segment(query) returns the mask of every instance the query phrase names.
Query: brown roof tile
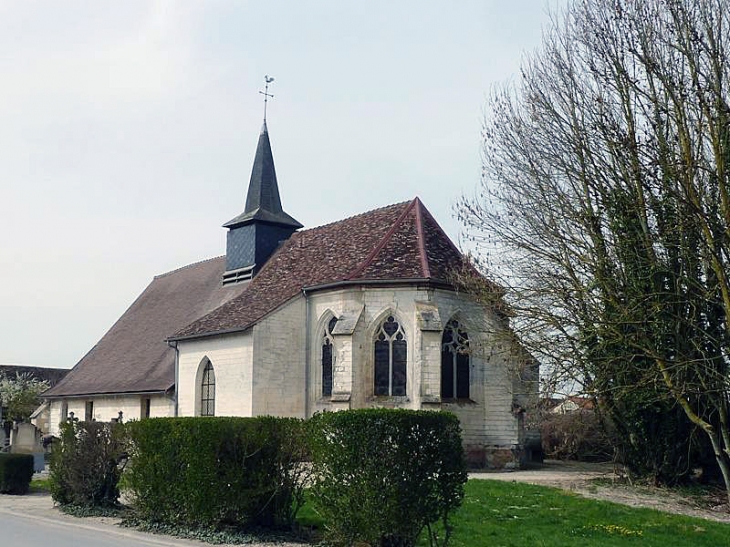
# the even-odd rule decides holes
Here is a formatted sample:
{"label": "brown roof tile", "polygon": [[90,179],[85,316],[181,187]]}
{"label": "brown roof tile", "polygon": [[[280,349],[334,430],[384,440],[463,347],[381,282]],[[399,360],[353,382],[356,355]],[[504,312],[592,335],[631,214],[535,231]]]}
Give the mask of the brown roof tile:
{"label": "brown roof tile", "polygon": [[174,385],[174,350],[168,346],[165,340],[169,335],[241,293],[245,285],[221,287],[222,274],[225,266],[225,256],[212,259],[190,265],[155,277],[151,283],[101,339],[77,364],[63,380],[43,395],[49,397],[90,394],[132,392],[157,392],[166,391]]}
{"label": "brown roof tile", "polygon": [[301,293],[302,289],[340,282],[425,280],[448,281],[450,268],[462,264],[462,256],[417,197],[412,201],[384,207],[327,225],[294,233],[267,262],[255,278],[247,284],[220,286],[226,257],[220,257],[188,266],[156,277],[124,314],[63,380],[44,395],[51,397],[109,393],[161,392],[174,386],[174,352],[164,340],[190,338],[246,329],[280,306]]}
{"label": "brown roof tile", "polygon": [[241,295],[177,332],[171,339],[182,339],[247,329],[266,315],[300,293],[305,288],[345,281],[432,279],[446,282],[449,268],[462,263],[463,257],[418,199],[374,210],[331,224],[295,233],[275,253]]}

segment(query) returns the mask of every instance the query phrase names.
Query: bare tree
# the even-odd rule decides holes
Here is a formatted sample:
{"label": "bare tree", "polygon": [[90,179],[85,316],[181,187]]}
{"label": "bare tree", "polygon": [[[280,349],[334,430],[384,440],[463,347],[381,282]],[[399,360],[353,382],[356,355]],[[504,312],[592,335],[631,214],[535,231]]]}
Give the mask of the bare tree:
{"label": "bare tree", "polygon": [[15,377],[11,377],[0,371],[0,405],[7,408],[7,418],[14,420],[19,420],[23,421],[28,420],[32,413],[41,404],[40,394],[49,388],[48,382],[39,380],[26,373],[16,373]]}
{"label": "bare tree", "polygon": [[457,212],[486,260],[491,275],[507,288],[518,332],[532,354],[551,364],[556,378],[578,380],[620,419],[621,402],[630,396],[641,404],[666,403],[681,408],[685,417],[702,430],[711,445],[730,497],[730,436],[728,420],[728,354],[730,338],[730,117],[728,48],[730,44],[730,3],[726,0],[576,0],[554,22],[539,51],[524,63],[519,84],[494,91],[484,123],[484,180],[478,195],[460,201]]}

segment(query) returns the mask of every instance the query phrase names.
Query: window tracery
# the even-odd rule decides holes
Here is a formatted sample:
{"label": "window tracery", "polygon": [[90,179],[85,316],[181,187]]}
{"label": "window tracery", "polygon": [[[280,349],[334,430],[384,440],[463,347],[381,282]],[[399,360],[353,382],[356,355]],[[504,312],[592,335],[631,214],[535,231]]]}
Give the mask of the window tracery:
{"label": "window tracery", "polygon": [[322,397],[328,397],[332,395],[333,377],[333,368],[335,359],[334,350],[334,341],[332,332],[337,322],[337,317],[332,317],[326,326],[322,341],[321,361],[322,369]]}
{"label": "window tracery", "polygon": [[470,380],[469,375],[469,341],[468,334],[456,320],[452,319],[447,324],[442,335],[441,358],[441,397],[448,399],[466,399],[470,398],[469,389]]}
{"label": "window tracery", "polygon": [[403,327],[390,315],[381,325],[376,334],[376,339],[374,345],[374,395],[379,396],[406,396],[406,388],[407,344]]}

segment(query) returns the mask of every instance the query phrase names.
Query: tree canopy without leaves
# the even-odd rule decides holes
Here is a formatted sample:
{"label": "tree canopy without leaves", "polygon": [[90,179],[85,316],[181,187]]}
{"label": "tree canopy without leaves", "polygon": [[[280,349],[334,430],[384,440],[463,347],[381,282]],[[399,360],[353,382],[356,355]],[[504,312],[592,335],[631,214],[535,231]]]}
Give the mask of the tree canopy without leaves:
{"label": "tree canopy without leaves", "polygon": [[542,48],[524,63],[519,83],[493,92],[484,124],[484,179],[478,196],[461,200],[457,212],[487,260],[491,275],[508,287],[518,332],[531,352],[553,367],[555,380],[569,378],[581,382],[620,428],[649,407],[680,415],[690,426],[681,431],[686,443],[694,427],[704,433],[730,493],[730,434],[728,430],[728,367],[730,295],[730,64],[730,2],[723,0],[575,0],[544,36]]}
{"label": "tree canopy without leaves", "polygon": [[28,374],[18,373],[13,377],[0,372],[0,404],[7,409],[7,419],[23,421],[28,420],[30,416],[40,404],[40,394],[49,388],[48,382],[39,380]]}

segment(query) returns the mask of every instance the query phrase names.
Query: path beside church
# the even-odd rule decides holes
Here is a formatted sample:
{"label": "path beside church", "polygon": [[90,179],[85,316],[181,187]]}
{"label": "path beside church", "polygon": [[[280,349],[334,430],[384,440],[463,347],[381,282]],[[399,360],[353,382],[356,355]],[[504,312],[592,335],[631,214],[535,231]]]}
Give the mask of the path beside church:
{"label": "path beside church", "polygon": [[[692,501],[665,489],[631,487],[618,484],[620,478],[612,464],[589,464],[573,462],[547,461],[533,469],[505,472],[490,472],[470,473],[470,478],[523,482],[556,487],[574,492],[588,498],[601,499],[632,506],[648,507],[672,513],[681,514],[730,523],[730,515],[723,506],[712,508],[696,506]],[[66,537],[82,540],[88,537],[101,538],[95,543],[93,539],[88,545],[111,547],[117,545],[209,547],[208,543],[149,534],[121,528],[117,525],[119,519],[103,517],[82,519],[63,514],[54,506],[49,494],[29,494],[24,496],[0,495],[0,520],[3,533],[3,546],[16,547],[13,543],[6,540],[5,531],[13,526],[22,534],[22,526],[31,527],[44,542],[37,545],[47,545],[49,538]],[[303,547],[300,543],[260,543],[250,547]],[[27,532],[18,545],[25,547],[36,547]],[[600,477],[607,486],[597,485],[590,481]],[[86,545],[80,541],[70,545],[79,546]],[[617,485],[610,486],[611,480],[617,480]],[[52,542],[62,547],[63,542]]]}
{"label": "path beside church", "polygon": [[[118,526],[119,519],[104,517],[77,518],[60,512],[54,505],[50,495],[33,493],[21,496],[0,495],[0,543],[4,547],[45,547],[50,544],[56,547],[119,547],[133,545],[143,547],[153,546],[160,547],[210,547],[210,544],[197,541],[151,534],[125,528]],[[290,543],[272,543],[249,544],[250,547],[302,547],[302,544]]]}

